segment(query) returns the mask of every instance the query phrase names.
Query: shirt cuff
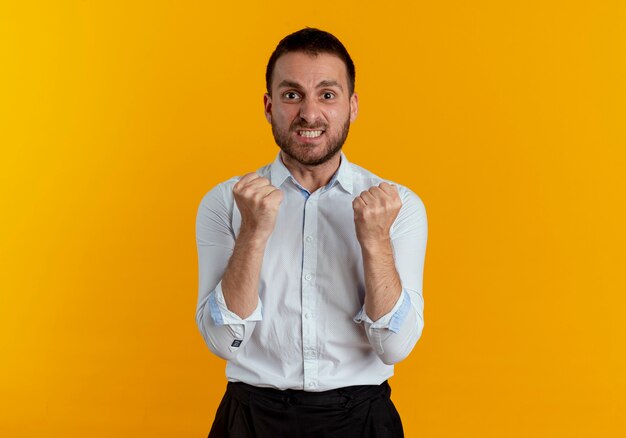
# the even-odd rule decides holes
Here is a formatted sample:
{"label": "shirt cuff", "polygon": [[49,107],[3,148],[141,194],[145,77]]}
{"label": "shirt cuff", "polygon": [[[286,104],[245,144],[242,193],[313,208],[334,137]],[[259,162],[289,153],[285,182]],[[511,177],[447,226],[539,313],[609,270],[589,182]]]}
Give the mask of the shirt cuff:
{"label": "shirt cuff", "polygon": [[258,300],[257,307],[251,315],[244,319],[243,319],[228,309],[223,294],[220,281],[214,290],[208,295],[208,301],[211,317],[216,325],[244,324],[247,322],[258,321],[262,321],[262,306],[260,298]]}
{"label": "shirt cuff", "polygon": [[410,308],[411,302],[409,294],[403,289],[399,298],[394,306],[389,313],[385,314],[376,321],[372,321],[365,312],[364,305],[353,319],[357,323],[364,322],[370,324],[370,328],[377,329],[386,328],[394,333],[398,333],[402,324],[406,318]]}

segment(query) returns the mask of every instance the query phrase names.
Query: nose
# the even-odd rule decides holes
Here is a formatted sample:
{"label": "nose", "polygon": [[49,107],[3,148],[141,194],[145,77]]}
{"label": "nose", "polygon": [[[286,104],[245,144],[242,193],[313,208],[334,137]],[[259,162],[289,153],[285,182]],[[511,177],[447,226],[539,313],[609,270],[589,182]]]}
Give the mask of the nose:
{"label": "nose", "polygon": [[321,117],[320,109],[317,102],[313,99],[309,98],[304,98],[301,103],[299,114],[300,118],[308,124],[311,125],[315,124]]}

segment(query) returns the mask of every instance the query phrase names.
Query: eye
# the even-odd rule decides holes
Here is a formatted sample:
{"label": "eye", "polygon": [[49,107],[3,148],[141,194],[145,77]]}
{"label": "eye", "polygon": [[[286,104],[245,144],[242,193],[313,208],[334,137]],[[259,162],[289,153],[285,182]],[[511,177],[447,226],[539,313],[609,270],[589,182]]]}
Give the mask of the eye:
{"label": "eye", "polygon": [[331,92],[324,92],[322,96],[324,97],[322,98],[326,100],[333,99],[335,96],[335,94]]}
{"label": "eye", "polygon": [[283,94],[283,96],[288,100],[295,100],[299,98],[300,97],[299,94],[293,91],[288,91]]}

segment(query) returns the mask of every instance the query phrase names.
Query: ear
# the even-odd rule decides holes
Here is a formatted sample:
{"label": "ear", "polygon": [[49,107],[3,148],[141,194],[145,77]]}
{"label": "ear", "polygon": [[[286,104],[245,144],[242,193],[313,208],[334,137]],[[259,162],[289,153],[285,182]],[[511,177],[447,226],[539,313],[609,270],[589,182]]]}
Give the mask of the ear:
{"label": "ear", "polygon": [[271,123],[271,114],[272,106],[271,97],[268,93],[264,93],[264,106],[265,116],[268,122]]}
{"label": "ear", "polygon": [[353,93],[351,97],[350,98],[350,122],[353,122],[356,118],[358,114],[358,97],[357,93]]}

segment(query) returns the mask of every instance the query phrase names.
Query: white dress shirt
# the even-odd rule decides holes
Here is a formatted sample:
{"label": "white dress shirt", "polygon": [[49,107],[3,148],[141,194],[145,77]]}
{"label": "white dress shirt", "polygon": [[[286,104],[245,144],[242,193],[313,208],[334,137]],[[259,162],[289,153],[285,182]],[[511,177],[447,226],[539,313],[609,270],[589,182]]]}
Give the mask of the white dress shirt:
{"label": "white dress shirt", "polygon": [[[241,381],[255,386],[320,391],[355,385],[378,385],[393,375],[393,365],[408,355],[421,335],[424,323],[423,314],[422,279],[427,237],[427,220],[424,204],[418,196],[406,187],[381,178],[347,160],[341,151],[341,164],[327,186],[310,193],[295,180],[278,155],[273,163],[256,171],[284,193],[273,232],[267,243],[260,275],[258,306],[249,317],[242,319],[227,308],[221,288],[221,280],[234,247],[241,223],[241,217],[231,190],[240,177],[234,177],[219,184],[207,193],[200,202],[196,223],[196,236],[199,266],[199,291],[195,321],[210,351],[227,360],[226,374],[229,381]],[[352,200],[362,192],[384,181],[397,185],[403,205],[390,231],[395,263],[402,285],[402,293],[391,311],[374,322],[364,312],[365,283],[361,249],[356,236]]]}

